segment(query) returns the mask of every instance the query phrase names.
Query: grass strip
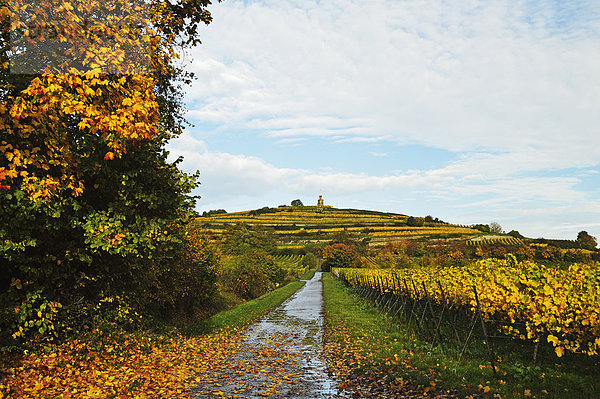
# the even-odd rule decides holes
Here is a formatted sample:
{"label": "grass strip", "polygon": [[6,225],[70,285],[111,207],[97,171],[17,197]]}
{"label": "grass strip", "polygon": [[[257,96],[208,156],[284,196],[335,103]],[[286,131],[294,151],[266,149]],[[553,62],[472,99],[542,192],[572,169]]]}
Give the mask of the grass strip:
{"label": "grass strip", "polygon": [[396,395],[438,395],[448,397],[526,398],[530,397],[557,398],[573,397],[584,398],[600,398],[600,384],[597,371],[592,374],[582,363],[578,370],[564,363],[536,365],[515,361],[520,354],[499,351],[499,377],[494,379],[488,360],[483,353],[461,358],[458,350],[448,347],[435,346],[421,339],[409,330],[397,319],[393,319],[378,308],[357,295],[328,273],[323,275],[326,322],[325,327],[326,355],[333,370],[341,381],[342,386],[366,396],[389,394]]}
{"label": "grass strip", "polygon": [[265,294],[260,297],[238,305],[230,309],[220,312],[205,320],[201,320],[193,324],[191,327],[191,333],[214,333],[226,330],[235,330],[243,328],[252,323],[282,303],[304,285],[305,281],[293,281],[284,286]]}
{"label": "grass strip", "polygon": [[316,269],[311,269],[309,270],[301,276],[298,278],[301,280],[310,280],[313,278],[316,271]]}

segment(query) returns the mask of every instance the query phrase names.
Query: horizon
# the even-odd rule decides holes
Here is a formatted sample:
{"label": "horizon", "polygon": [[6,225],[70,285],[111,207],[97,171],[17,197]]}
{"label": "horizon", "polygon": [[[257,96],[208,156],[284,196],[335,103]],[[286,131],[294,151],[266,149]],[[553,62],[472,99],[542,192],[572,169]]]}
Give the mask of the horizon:
{"label": "horizon", "polygon": [[499,223],[506,231],[515,230],[528,237],[575,239],[579,230],[600,237],[600,74],[600,3],[589,1],[568,2],[546,1],[428,3],[426,8],[418,1],[375,0],[367,6],[357,0],[257,1],[230,0],[210,6],[214,21],[201,32],[202,45],[186,54],[182,66],[198,77],[185,91],[186,118],[195,125],[168,145],[172,159],[183,155],[182,167],[186,172],[200,171],[198,212],[221,208],[231,212],[287,204],[297,198],[310,205],[320,194],[335,207],[375,210],[418,216],[429,215],[458,224]]}
{"label": "horizon", "polygon": [[[427,216],[435,217],[437,216],[429,214],[423,215],[412,215],[400,212],[395,212],[383,210],[346,207],[340,207],[326,203],[325,201],[325,207],[329,207],[340,210],[353,210],[386,213],[411,217],[419,217],[424,218]],[[198,213],[202,218],[202,212],[206,211],[207,212],[222,209],[226,211],[226,214],[231,214],[248,212],[266,207],[275,209],[283,206],[293,208],[298,208],[300,207],[295,207],[288,203],[289,204],[270,205],[266,205],[254,208],[234,210],[229,210],[221,208],[217,209],[207,209],[199,211]],[[515,229],[507,229],[502,226],[503,234],[508,234],[511,230],[515,230],[525,237],[533,239],[555,239],[575,241],[577,237],[571,238],[562,238],[539,236],[528,236]],[[445,220],[445,219],[437,217],[441,222],[459,226],[471,226],[481,224],[486,226],[497,221],[492,221],[486,222],[482,221],[478,222],[465,224],[458,221]],[[317,205],[304,203],[301,198],[296,198],[293,200],[300,199],[303,204],[301,207],[317,207]]]}

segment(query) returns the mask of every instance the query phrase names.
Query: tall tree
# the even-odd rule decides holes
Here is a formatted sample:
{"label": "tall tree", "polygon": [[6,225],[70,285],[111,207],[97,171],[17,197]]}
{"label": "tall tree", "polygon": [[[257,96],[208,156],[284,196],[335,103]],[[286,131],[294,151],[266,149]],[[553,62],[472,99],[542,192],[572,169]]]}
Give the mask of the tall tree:
{"label": "tall tree", "polygon": [[502,227],[499,223],[495,222],[492,222],[489,224],[490,232],[495,234],[499,234],[503,233],[503,231]]}
{"label": "tall tree", "polygon": [[[211,21],[207,0],[186,1],[132,0],[118,3],[95,0],[50,1],[41,0],[34,4],[21,0],[0,0],[0,131],[0,297],[1,305],[34,311],[43,303],[63,303],[63,322],[74,324],[88,307],[117,296],[133,307],[144,305],[144,296],[171,265],[183,243],[186,219],[195,204],[190,192],[196,185],[196,177],[180,172],[176,162],[168,162],[164,144],[181,133],[184,121],[181,117],[181,85],[189,82],[192,77],[175,64],[181,50],[199,43],[198,28]],[[18,326],[13,312],[2,317],[10,326],[0,326],[2,332]],[[28,307],[22,306],[35,295],[36,301]]]}
{"label": "tall tree", "polygon": [[580,231],[577,236],[577,240],[576,240],[579,245],[579,247],[585,249],[592,250],[596,249],[597,245],[597,241],[595,237],[591,236],[587,231]]}

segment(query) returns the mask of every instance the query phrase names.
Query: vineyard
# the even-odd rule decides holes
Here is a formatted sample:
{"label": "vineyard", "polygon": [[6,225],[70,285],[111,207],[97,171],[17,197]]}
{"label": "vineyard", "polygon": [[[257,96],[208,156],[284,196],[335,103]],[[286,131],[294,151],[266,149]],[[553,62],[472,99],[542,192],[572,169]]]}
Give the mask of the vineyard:
{"label": "vineyard", "polygon": [[302,265],[302,260],[303,256],[297,254],[291,255],[281,254],[275,256],[274,259],[275,261],[288,275],[299,276],[305,273],[309,268]]}
{"label": "vineyard", "polygon": [[411,226],[408,221],[409,217],[405,215],[361,210],[311,207],[280,207],[262,210],[220,214],[203,217],[197,219],[204,229],[213,239],[217,239],[227,232],[227,228],[239,224],[244,224],[271,229],[277,238],[279,248],[300,248],[308,244],[327,242],[339,234],[346,234],[356,240],[360,240],[375,246],[408,239],[425,238],[463,237],[469,239],[482,235],[481,231],[468,227],[438,222],[431,222],[421,226]]}
{"label": "vineyard", "polygon": [[492,245],[497,244],[513,246],[523,245],[524,244],[521,239],[509,236],[484,236],[480,237],[476,237],[471,239],[467,241],[467,245],[477,246],[484,245]]}
{"label": "vineyard", "polygon": [[[552,344],[557,356],[562,357],[566,351],[596,356],[600,348],[600,272],[598,264],[573,264],[566,270],[545,266],[532,262],[518,263],[511,259],[505,260],[486,259],[461,268],[423,268],[390,270],[378,269],[335,269],[334,273],[351,286],[370,286],[383,294],[389,293],[399,297],[408,295],[413,298],[422,300],[427,298],[438,305],[446,306],[450,309],[461,309],[473,312],[480,311],[485,320],[497,326],[502,333],[518,339]],[[476,299],[474,286],[478,295]]]}

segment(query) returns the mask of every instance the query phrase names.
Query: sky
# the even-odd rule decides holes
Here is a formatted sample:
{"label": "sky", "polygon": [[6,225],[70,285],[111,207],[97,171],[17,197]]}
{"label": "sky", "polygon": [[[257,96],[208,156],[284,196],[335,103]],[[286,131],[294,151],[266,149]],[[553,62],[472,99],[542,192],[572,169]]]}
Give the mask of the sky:
{"label": "sky", "polygon": [[575,239],[581,229],[600,239],[600,1],[536,1],[308,0],[226,0],[208,7],[215,20],[200,33],[203,44],[185,53],[180,63],[198,78],[184,90],[187,120],[194,125],[167,147],[172,157],[183,156],[182,168],[187,172],[200,171],[198,211],[224,209],[231,212],[287,204],[296,199],[313,206],[322,194],[326,204],[337,207],[387,211],[416,216],[432,215],[450,223],[465,224],[499,222],[505,231],[515,230],[528,237]]}

